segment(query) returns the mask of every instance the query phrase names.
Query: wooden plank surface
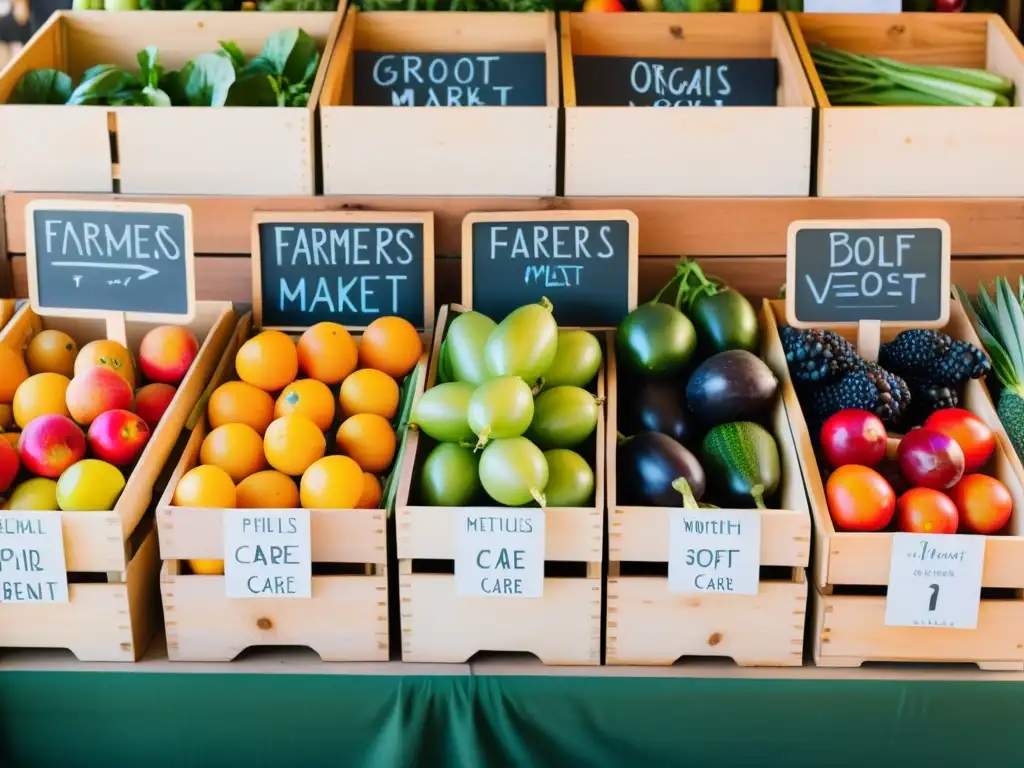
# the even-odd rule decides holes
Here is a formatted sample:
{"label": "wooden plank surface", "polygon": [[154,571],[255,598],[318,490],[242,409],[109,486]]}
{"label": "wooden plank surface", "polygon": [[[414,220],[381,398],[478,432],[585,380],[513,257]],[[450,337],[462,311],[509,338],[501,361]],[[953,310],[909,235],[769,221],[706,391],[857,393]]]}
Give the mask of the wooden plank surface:
{"label": "wooden plank surface", "polygon": [[[194,208],[195,252],[209,254],[249,254],[251,217],[254,211],[321,210],[360,208],[383,210],[434,210],[437,255],[457,255],[461,248],[461,221],[469,212],[560,208],[584,210],[624,208],[635,212],[640,220],[640,253],[642,257],[687,254],[697,256],[777,256],[785,252],[786,232],[791,220],[811,218],[941,218],[949,222],[952,232],[952,247],[954,256],[995,256],[1024,255],[1024,199],[887,199],[761,198],[506,198],[285,197],[177,197],[90,195],[47,195],[66,198],[181,201]],[[4,196],[9,253],[25,252],[24,207],[28,201],[45,195],[14,193]]]}

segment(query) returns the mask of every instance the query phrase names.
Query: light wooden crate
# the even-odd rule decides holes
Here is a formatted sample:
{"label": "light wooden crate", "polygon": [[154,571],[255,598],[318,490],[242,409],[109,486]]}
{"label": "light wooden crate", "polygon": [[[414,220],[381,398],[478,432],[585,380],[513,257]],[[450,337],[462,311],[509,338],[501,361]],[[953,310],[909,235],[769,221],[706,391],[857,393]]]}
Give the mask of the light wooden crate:
{"label": "light wooden crate", "polygon": [[[667,563],[669,558],[669,508],[625,506],[617,499],[616,476],[618,384],[615,357],[610,355],[607,447],[609,532],[606,664],[671,665],[681,657],[727,656],[741,666],[801,666],[803,658],[803,642],[808,593],[805,569],[809,562],[811,529],[808,505],[794,442],[781,396],[772,413],[773,433],[779,449],[782,469],[780,496],[781,508],[761,511],[761,567],[782,566],[790,572],[787,580],[760,580],[758,595],[691,595],[670,593],[667,576],[623,576],[624,563]],[[776,374],[786,361],[766,336],[762,343],[764,359]],[[767,303],[762,309],[762,328],[769,323]]]}
{"label": "light wooden crate", "polygon": [[[353,6],[345,18],[320,99],[324,194],[419,195],[554,195],[556,191],[556,161],[560,96],[555,21],[552,13],[382,12],[359,13]],[[394,107],[354,106],[354,51],[437,53],[484,53],[545,52],[546,58],[546,107]]]}
{"label": "light wooden crate", "polygon": [[[345,5],[336,13],[275,13],[151,12],[139,14],[114,14],[102,12],[56,12],[0,75],[0,190],[174,194],[307,195],[315,193],[315,108]],[[314,38],[324,52],[307,107],[168,108],[5,104],[23,74],[35,68],[61,68],[77,81],[87,68],[107,62],[135,71],[137,52],[147,46],[158,46],[161,66],[176,70],[197,54],[216,51],[220,40],[236,42],[249,58],[259,53],[266,37],[279,30],[300,27]]]}
{"label": "light wooden crate", "polygon": [[[1024,195],[1024,157],[1019,150],[1019,138],[1024,130],[1024,108],[1020,99],[1024,86],[1024,49],[999,15],[976,13],[827,14],[790,14],[786,17],[819,106],[817,194],[824,197],[1014,197]],[[984,68],[1012,79],[1016,84],[1015,105],[1004,108],[831,106],[807,47],[822,43],[856,53],[884,56],[909,63]]]}
{"label": "light wooden crate", "polygon": [[[312,563],[360,565],[359,574],[313,575],[311,598],[230,599],[226,596],[224,576],[190,574],[183,561],[194,559],[219,560],[224,559],[223,518],[233,510],[175,507],[172,494],[182,476],[199,463],[199,451],[209,428],[204,411],[156,509],[161,557],[166,561],[160,578],[169,658],[175,661],[230,661],[247,648],[255,646],[294,645],[309,647],[325,661],[386,661],[389,657],[387,550],[388,511],[384,509],[337,509],[309,511]],[[236,378],[234,365],[236,351],[252,334],[252,315],[248,312],[239,322],[208,391]],[[419,364],[413,397],[422,392],[426,353]]]}
{"label": "light wooden crate", "polygon": [[[417,572],[418,560],[451,561],[455,556],[455,508],[420,506],[412,504],[412,487],[431,441],[412,429],[402,467],[396,511],[396,531],[399,574],[402,657],[405,662],[464,662],[480,651],[529,652],[546,664],[600,665],[605,457],[600,447],[604,445],[605,415],[601,406],[594,436],[595,456],[595,500],[589,508],[545,508],[545,562],[586,563],[586,577],[571,578],[545,578],[543,597],[522,599],[457,597],[454,574]],[[450,318],[467,310],[459,305],[444,305],[440,311],[426,381],[426,390],[436,384],[439,353]],[[606,380],[603,365],[598,375],[597,396],[603,398]],[[497,507],[479,507],[481,512],[505,510]],[[600,336],[607,353],[608,339]]]}
{"label": "light wooden crate", "polygon": [[[1008,486],[1015,503],[1008,536],[986,536],[983,587],[1012,590],[1012,599],[982,598],[977,630],[885,626],[885,596],[879,594],[857,595],[850,591],[875,591],[888,584],[893,537],[891,532],[838,532],[830,518],[824,487],[808,427],[787,368],[782,373],[786,407],[810,501],[814,535],[811,641],[814,661],[820,666],[839,667],[858,666],[868,661],[975,663],[984,670],[1024,670],[1024,489],[1018,476],[1019,463],[982,382],[975,380],[968,381],[961,406],[977,414],[997,435],[996,451],[987,471]],[[956,339],[971,340],[969,322],[959,302],[951,302],[949,323],[941,330]],[[785,324],[785,301],[772,301],[772,343],[782,347],[777,327]],[[884,328],[881,340],[890,341],[902,328]],[[856,333],[835,328],[853,341]]]}
{"label": "light wooden crate", "polygon": [[[560,14],[562,74],[565,104],[565,195],[734,196],[808,196],[810,187],[813,96],[781,14],[710,13],[682,16],[672,13],[614,14],[564,13]],[[576,101],[574,55],[626,56],[652,58],[776,58],[779,70],[776,107],[667,108],[579,106]]]}
{"label": "light wooden crate", "polygon": [[[82,661],[135,661],[141,656],[158,623],[151,614],[160,612],[155,595],[159,563],[155,531],[144,517],[152,499],[153,489],[193,407],[210,378],[234,327],[235,311],[229,302],[197,302],[197,318],[187,326],[202,342],[197,357],[144,450],[112,512],[52,512],[61,515],[66,565],[69,573],[69,603],[48,605],[0,604],[0,647],[68,648]],[[74,320],[37,316],[26,304],[0,333],[0,342],[21,349],[40,329],[57,329],[69,333],[81,345],[104,336],[104,320]],[[129,347],[134,350],[152,323],[127,322]],[[91,574],[91,583],[76,583],[74,574]]]}

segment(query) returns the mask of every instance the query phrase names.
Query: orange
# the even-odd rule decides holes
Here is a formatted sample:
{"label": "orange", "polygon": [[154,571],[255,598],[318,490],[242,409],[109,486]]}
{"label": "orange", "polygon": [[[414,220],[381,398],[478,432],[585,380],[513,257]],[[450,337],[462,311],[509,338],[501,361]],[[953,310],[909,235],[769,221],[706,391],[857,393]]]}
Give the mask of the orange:
{"label": "orange", "polygon": [[111,368],[129,383],[132,389],[136,388],[135,368],[131,354],[123,345],[114,341],[101,339],[87,343],[79,352],[74,362],[74,375],[81,375],[89,368],[97,366],[106,366]]}
{"label": "orange", "polygon": [[236,355],[236,370],[241,380],[268,392],[274,392],[282,389],[297,378],[298,370],[298,358],[296,346],[289,336],[279,331],[263,331],[243,344]]}
{"label": "orange", "polygon": [[297,508],[299,504],[299,491],[294,480],[290,477],[275,470],[265,470],[254,474],[243,480],[237,487],[237,508],[255,508],[288,509]]}
{"label": "orange", "polygon": [[310,465],[325,455],[326,441],[322,431],[307,417],[296,415],[289,415],[277,419],[268,427],[264,439],[264,451],[269,464],[275,469],[287,475],[296,476],[302,475]]}
{"label": "orange", "polygon": [[172,503],[174,506],[203,508],[234,508],[236,504],[236,492],[234,483],[228,473],[216,466],[204,465],[189,470],[180,480],[174,491]]}
{"label": "orange", "polygon": [[220,560],[189,560],[188,565],[193,574],[198,575],[224,575],[224,561]]}
{"label": "orange", "polygon": [[55,373],[40,373],[29,377],[18,387],[13,400],[13,412],[15,421],[22,429],[36,417],[48,414],[57,414],[70,416],[66,402],[66,391],[71,381],[65,376]]}
{"label": "orange", "polygon": [[324,457],[313,463],[304,473],[300,482],[300,498],[303,509],[352,509],[361,496],[363,488],[363,474],[358,465],[351,458],[333,455]]}
{"label": "orange", "polygon": [[297,343],[299,369],[307,376],[330,385],[338,384],[356,369],[358,358],[358,352],[356,344],[350,333],[341,325],[330,322],[321,322],[312,326],[304,332]]}
{"label": "orange", "polygon": [[204,439],[200,451],[201,464],[217,466],[226,472],[231,478],[236,483],[263,469],[266,464],[263,449],[263,440],[257,432],[245,424],[226,424],[212,430]]}
{"label": "orange", "polygon": [[0,403],[0,429],[9,429],[14,423],[13,408],[11,404],[4,403]]}
{"label": "orange", "polygon": [[0,402],[7,403],[12,402],[14,395],[20,384],[28,378],[29,373],[22,355],[5,344],[0,343]]}
{"label": "orange", "polygon": [[57,330],[44,330],[34,336],[26,349],[26,362],[31,373],[53,372],[58,373],[70,378],[74,375],[74,365],[78,350],[77,344],[72,337],[65,333]]}
{"label": "orange", "polygon": [[327,385],[315,379],[302,379],[289,384],[279,395],[274,408],[274,418],[293,414],[304,416],[312,421],[322,431],[329,430],[333,424],[335,412],[335,402],[333,394]]}
{"label": "orange", "polygon": [[393,418],[397,410],[400,394],[399,387],[393,378],[387,374],[375,369],[363,369],[355,372],[344,381],[339,392],[339,401],[343,415],[347,417],[362,413],[372,413],[389,420]]}
{"label": "orange", "polygon": [[221,385],[211,394],[207,406],[207,415],[211,427],[215,428],[231,423],[240,423],[248,425],[262,436],[274,417],[274,401],[271,395],[261,389],[241,381],[230,381]]}
{"label": "orange", "polygon": [[366,328],[359,342],[359,359],[361,367],[380,370],[399,380],[410,373],[419,361],[423,351],[419,334],[411,323],[400,317],[389,316],[376,319]]}
{"label": "orange", "polygon": [[368,473],[363,473],[364,480],[362,493],[355,506],[358,509],[378,509],[382,498],[382,488],[380,483],[375,475]]}
{"label": "orange", "polygon": [[358,414],[349,418],[340,426],[336,435],[336,446],[338,451],[353,458],[364,472],[382,473],[389,467],[394,457],[396,448],[396,439],[394,431],[386,419],[376,414]]}

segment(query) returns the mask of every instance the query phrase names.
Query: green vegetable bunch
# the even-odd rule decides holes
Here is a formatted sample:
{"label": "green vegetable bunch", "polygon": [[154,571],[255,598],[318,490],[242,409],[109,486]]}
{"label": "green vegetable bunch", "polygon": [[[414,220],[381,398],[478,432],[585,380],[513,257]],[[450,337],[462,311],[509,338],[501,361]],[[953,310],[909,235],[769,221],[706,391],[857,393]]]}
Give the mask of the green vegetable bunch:
{"label": "green vegetable bunch", "polygon": [[77,87],[66,73],[53,69],[28,71],[19,81],[7,103],[16,104],[55,104],[121,106],[306,106],[320,59],[315,41],[301,28],[279,31],[267,38],[260,54],[249,62],[236,43],[222,41],[217,51],[198,55],[179,70],[167,70],[159,64],[157,47],[149,46],[138,53],[139,72],[130,72],[110,64],[97,65],[86,71]]}

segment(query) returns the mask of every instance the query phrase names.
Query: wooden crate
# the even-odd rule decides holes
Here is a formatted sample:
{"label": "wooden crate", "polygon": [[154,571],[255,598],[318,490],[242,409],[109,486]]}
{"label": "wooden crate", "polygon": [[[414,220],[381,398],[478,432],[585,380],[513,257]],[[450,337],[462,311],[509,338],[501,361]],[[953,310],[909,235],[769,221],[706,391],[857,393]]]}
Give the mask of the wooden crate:
{"label": "wooden crate", "polygon": [[[556,158],[558,133],[559,91],[555,21],[552,13],[379,12],[361,13],[353,7],[345,18],[320,99],[324,194],[458,195],[554,195],[556,191]],[[547,103],[544,107],[398,107],[354,106],[354,51],[437,53],[545,52]]]}
{"label": "wooden crate", "polygon": [[[562,71],[565,105],[565,195],[728,196],[808,196],[810,187],[813,96],[781,14],[694,14],[683,17],[673,13],[615,14],[564,13],[560,14]],[[776,58],[780,69],[776,107],[669,108],[578,106],[576,97],[573,57],[584,55],[672,58]]]}
{"label": "wooden crate", "polygon": [[[618,385],[614,355],[609,360],[607,465],[608,469],[609,555],[606,660],[608,664],[671,665],[681,657],[728,656],[741,666],[801,666],[803,659],[803,642],[808,593],[805,569],[809,562],[811,527],[806,494],[784,404],[780,396],[772,415],[773,433],[778,444],[783,472],[780,494],[781,508],[761,511],[761,568],[781,566],[789,571],[785,580],[761,580],[758,595],[691,595],[670,593],[667,576],[630,576],[622,574],[624,563],[668,563],[669,554],[669,508],[626,506],[617,499],[616,476]],[[778,377],[786,361],[766,336],[762,343],[763,357]],[[762,308],[762,328],[770,324],[768,303]]]}
{"label": "wooden crate", "polygon": [[[1019,138],[1024,128],[1021,93],[1024,88],[1024,49],[999,15],[982,13],[790,14],[786,17],[819,106],[817,195],[831,197],[982,197],[1021,196],[1024,192],[1024,159],[1019,150]],[[1005,108],[917,107],[832,107],[809,55],[808,46],[822,43],[857,53],[880,55],[910,63],[985,68],[1015,81],[1017,93],[1014,106]]]}
{"label": "wooden crate", "polygon": [[[1015,502],[1008,536],[987,536],[982,587],[1013,590],[1011,599],[982,598],[977,630],[884,626],[885,596],[880,594],[849,594],[856,591],[876,591],[888,584],[893,537],[891,532],[837,532],[830,517],[820,472],[808,427],[787,369],[780,372],[783,377],[785,403],[810,501],[814,538],[811,641],[814,662],[821,666],[859,666],[867,661],[934,662],[975,663],[984,670],[1024,670],[1024,490],[1015,470],[1011,446],[982,382],[969,380],[961,406],[978,415],[999,436],[989,471],[1008,486]],[[970,340],[970,324],[960,304],[952,301],[949,322],[942,331],[957,339]],[[777,326],[785,324],[785,301],[773,301],[772,343],[782,348]],[[884,328],[881,340],[890,341],[902,328]],[[844,334],[853,341],[854,333],[847,329]]]}
{"label": "wooden crate", "polygon": [[[315,193],[315,108],[345,5],[336,13],[282,13],[152,12],[141,14],[113,14],[101,12],[56,12],[0,75],[0,190],[182,194],[307,195]],[[300,26],[315,39],[324,52],[308,105],[304,108],[231,107],[219,108],[167,108],[5,104],[17,83],[28,70],[60,67],[78,81],[85,69],[103,62],[137,70],[136,52],[147,46],[158,46],[161,65],[176,70],[197,54],[216,51],[220,40],[235,41],[249,58],[259,53],[266,37],[275,31]]]}
{"label": "wooden crate", "polygon": [[[246,600],[226,597],[224,576],[192,575],[182,561],[193,559],[223,560],[223,516],[231,510],[175,507],[172,493],[183,475],[199,463],[199,451],[209,428],[203,412],[156,510],[161,557],[166,561],[160,577],[169,659],[176,661],[230,661],[251,646],[293,645],[308,646],[325,661],[388,661],[389,655],[387,552],[387,510],[339,509],[310,511],[311,552],[313,564],[357,564],[342,575],[313,575],[310,599],[275,598]],[[252,333],[252,313],[247,313],[239,322],[209,391],[236,377],[234,367],[235,352]],[[423,390],[424,354],[418,369],[414,396]]]}
{"label": "wooden crate", "polygon": [[[396,511],[396,528],[399,574],[402,656],[404,662],[466,662],[479,651],[529,652],[546,664],[600,665],[605,461],[602,449],[595,452],[595,499],[592,507],[545,509],[545,562],[586,563],[586,578],[545,578],[543,598],[485,600],[457,596],[453,573],[419,573],[417,560],[452,561],[455,555],[455,508],[412,505],[412,485],[426,454],[430,440],[412,429],[402,467]],[[451,317],[467,310],[455,304],[441,307],[426,380],[426,390],[435,385],[440,348]],[[593,438],[597,449],[604,445],[605,417],[602,406]],[[597,393],[600,398],[606,389],[604,367],[598,374]],[[607,353],[608,338],[601,337]]]}
{"label": "wooden crate", "polygon": [[[144,516],[152,501],[153,489],[191,411],[212,374],[235,323],[234,309],[229,302],[197,302],[197,318],[187,326],[202,342],[198,356],[144,450],[112,512],[52,512],[61,515],[67,571],[71,574],[91,574],[91,583],[75,583],[75,577],[69,578],[69,603],[48,605],[0,604],[0,647],[30,647],[69,648],[82,661],[134,661],[140,658],[158,622],[151,615],[156,605],[156,583],[159,565],[155,532]],[[26,304],[0,335],[0,342],[22,349],[34,334],[45,328],[66,331],[81,345],[105,335],[105,321],[38,317]],[[142,336],[155,324],[127,322],[129,348],[136,349]]]}

